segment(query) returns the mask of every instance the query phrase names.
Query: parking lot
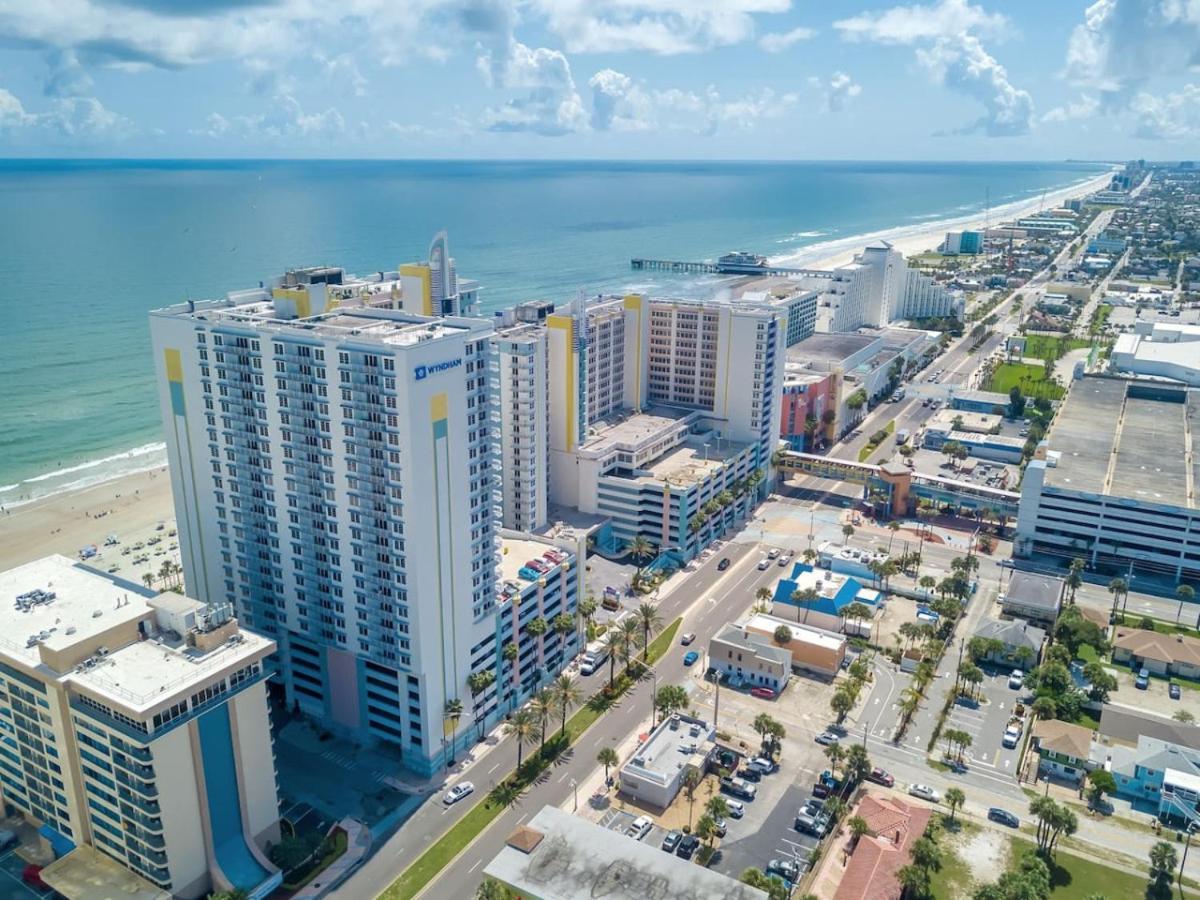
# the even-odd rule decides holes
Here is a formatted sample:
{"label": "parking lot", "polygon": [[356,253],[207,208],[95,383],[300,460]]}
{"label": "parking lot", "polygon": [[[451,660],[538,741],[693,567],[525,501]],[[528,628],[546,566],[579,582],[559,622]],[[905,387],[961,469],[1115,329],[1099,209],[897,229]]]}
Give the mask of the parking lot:
{"label": "parking lot", "polygon": [[1106,668],[1117,677],[1118,688],[1110,693],[1110,702],[1134,708],[1146,712],[1171,717],[1183,709],[1200,721],[1200,686],[1185,679],[1174,679],[1180,686],[1180,700],[1171,699],[1168,692],[1171,679],[1151,674],[1147,688],[1143,690],[1135,688],[1136,671],[1125,665],[1107,663]]}
{"label": "parking lot", "polygon": [[804,869],[812,849],[818,845],[818,838],[796,831],[794,827],[796,813],[810,796],[812,776],[801,783],[793,785],[781,771],[764,778],[758,785],[759,793],[756,801],[746,804],[746,816],[741,820],[730,820],[727,836],[721,844],[721,852],[710,867],[736,879],[747,868],[765,869],[772,859],[794,859]]}
{"label": "parking lot", "polygon": [[[972,744],[963,755],[971,769],[980,767],[1008,776],[1014,775],[1017,770],[1021,741],[1013,748],[1003,748],[1002,741],[1004,731],[1022,692],[1008,687],[1008,677],[1012,669],[984,668],[985,677],[979,688],[981,701],[977,706],[961,699],[953,705],[942,731],[943,736],[949,728],[971,734]],[[947,748],[944,739],[937,749],[940,753]]]}

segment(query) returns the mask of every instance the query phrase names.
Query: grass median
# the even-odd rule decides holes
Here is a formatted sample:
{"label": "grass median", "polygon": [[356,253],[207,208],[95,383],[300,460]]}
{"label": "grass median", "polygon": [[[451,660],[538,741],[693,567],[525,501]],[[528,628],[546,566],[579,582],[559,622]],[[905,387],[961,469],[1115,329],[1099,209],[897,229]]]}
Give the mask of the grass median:
{"label": "grass median", "polygon": [[[545,748],[532,754],[514,776],[509,776],[431,846],[381,895],[386,900],[409,900],[423,889],[509,806],[539,775],[627,692],[637,681],[629,672],[641,669],[642,661],[634,661],[618,676],[610,693],[606,687],[595,694],[567,722],[565,738],[548,739]],[[651,666],[660,659],[672,645],[682,621],[679,616],[651,642],[646,659]]]}

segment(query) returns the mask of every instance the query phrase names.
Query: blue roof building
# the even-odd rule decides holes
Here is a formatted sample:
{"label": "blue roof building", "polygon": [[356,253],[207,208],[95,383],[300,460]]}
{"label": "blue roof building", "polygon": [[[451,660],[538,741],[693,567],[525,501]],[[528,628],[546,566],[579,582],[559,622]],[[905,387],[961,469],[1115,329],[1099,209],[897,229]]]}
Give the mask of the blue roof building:
{"label": "blue roof building", "polygon": [[[824,570],[817,570],[807,563],[795,562],[790,577],[781,578],[774,591],[772,612],[776,616],[831,630],[842,630],[843,609],[857,601],[874,609],[881,599],[879,592],[864,587],[857,579]],[[809,601],[793,600],[793,594],[814,587],[821,594],[817,599]]]}

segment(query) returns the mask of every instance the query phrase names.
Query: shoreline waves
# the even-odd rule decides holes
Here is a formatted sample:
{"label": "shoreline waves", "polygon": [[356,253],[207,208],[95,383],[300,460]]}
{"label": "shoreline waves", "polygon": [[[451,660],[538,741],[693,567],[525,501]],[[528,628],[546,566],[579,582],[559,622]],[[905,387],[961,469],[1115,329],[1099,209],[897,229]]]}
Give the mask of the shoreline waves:
{"label": "shoreline waves", "polygon": [[[173,504],[167,472],[165,443],[152,442],[100,458],[41,473],[12,484],[0,485],[0,566],[9,567],[53,551],[74,557],[85,544],[100,544],[107,533],[123,534],[154,528],[156,522],[173,519]],[[980,211],[960,216],[943,217],[933,221],[914,221],[890,228],[819,241],[771,260],[775,263],[829,269],[847,262],[871,240],[887,239],[908,256],[935,248],[948,230],[967,229],[984,224],[984,215]],[[1102,188],[1111,175],[1107,172],[1033,197],[997,206],[987,216],[993,222],[1022,215]],[[790,237],[827,237],[831,232],[794,232]],[[714,279],[713,290],[719,290],[724,279]],[[105,513],[98,523],[92,516],[95,511]]]}

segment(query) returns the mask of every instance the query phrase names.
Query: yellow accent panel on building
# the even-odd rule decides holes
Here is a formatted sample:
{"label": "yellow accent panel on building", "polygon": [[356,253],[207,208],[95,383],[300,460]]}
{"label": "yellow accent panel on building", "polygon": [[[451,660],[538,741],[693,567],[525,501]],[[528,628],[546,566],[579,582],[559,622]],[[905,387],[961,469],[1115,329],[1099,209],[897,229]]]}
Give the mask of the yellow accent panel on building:
{"label": "yellow accent panel on building", "polygon": [[415,277],[421,280],[422,288],[422,306],[421,315],[433,315],[431,276],[431,270],[429,266],[424,264],[405,264],[400,266],[399,272],[401,276]]}
{"label": "yellow accent panel on building", "polygon": [[549,315],[546,319],[547,328],[563,331],[566,343],[564,348],[567,360],[565,376],[566,383],[565,390],[566,406],[564,447],[568,453],[576,448],[577,437],[575,433],[576,421],[576,376],[578,365],[577,354],[574,348],[574,321],[571,316],[561,315]]}
{"label": "yellow accent panel on building", "polygon": [[448,395],[444,392],[431,396],[430,405],[430,414],[432,422],[448,419]]}
{"label": "yellow accent panel on building", "polygon": [[182,368],[181,354],[178,349],[168,348],[164,350],[164,358],[167,377],[170,382],[182,383],[183,379]]}
{"label": "yellow accent panel on building", "polygon": [[299,318],[308,318],[311,314],[310,301],[308,291],[302,288],[273,288],[272,293],[273,298],[280,299],[291,299],[296,305],[296,313]]}

